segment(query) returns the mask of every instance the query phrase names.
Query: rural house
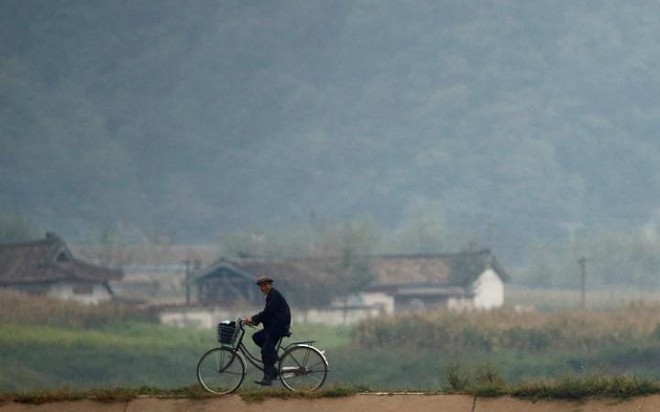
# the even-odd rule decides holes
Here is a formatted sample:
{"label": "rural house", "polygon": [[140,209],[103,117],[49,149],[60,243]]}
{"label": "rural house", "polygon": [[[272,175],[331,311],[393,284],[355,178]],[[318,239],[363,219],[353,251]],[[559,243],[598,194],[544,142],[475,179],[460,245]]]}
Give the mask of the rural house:
{"label": "rural house", "polygon": [[360,293],[363,304],[378,303],[385,305],[388,312],[401,312],[444,307],[457,308],[491,309],[501,307],[504,303],[505,282],[510,281],[510,277],[489,249],[479,251],[444,254],[396,255],[373,256],[370,260],[370,266],[375,278],[374,282]]}
{"label": "rural house", "polygon": [[[365,307],[379,306],[381,312],[392,313],[445,307],[491,309],[504,305],[504,284],[511,278],[488,249],[479,251],[448,254],[379,255],[365,256],[356,258],[363,264],[368,280],[359,290],[354,290],[350,299],[342,305]],[[292,301],[308,308],[319,302],[301,300],[311,289],[318,296],[320,290],[331,289],[332,277],[342,276],[346,279],[346,274],[341,274],[342,258],[307,257],[303,258],[255,258],[224,260],[199,271],[190,279],[189,284],[197,286],[197,303],[206,306],[230,307],[240,304],[261,304],[262,298],[253,281],[259,274],[268,273],[275,277],[282,288],[296,295]]]}
{"label": "rural house", "polygon": [[17,290],[27,293],[77,301],[82,303],[95,304],[112,299],[114,295],[108,282],[119,280],[123,277],[123,271],[108,268],[85,262],[74,258],[62,239],[53,233],[47,233],[45,239],[15,243],[0,244],[0,287]]}

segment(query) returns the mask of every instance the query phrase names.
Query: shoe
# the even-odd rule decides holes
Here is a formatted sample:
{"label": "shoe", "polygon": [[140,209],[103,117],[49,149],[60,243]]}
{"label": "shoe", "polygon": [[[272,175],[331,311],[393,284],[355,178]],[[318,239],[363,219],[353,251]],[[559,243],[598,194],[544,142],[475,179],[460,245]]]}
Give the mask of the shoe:
{"label": "shoe", "polygon": [[265,377],[260,380],[253,381],[257,384],[263,386],[272,386],[272,379],[268,377]]}

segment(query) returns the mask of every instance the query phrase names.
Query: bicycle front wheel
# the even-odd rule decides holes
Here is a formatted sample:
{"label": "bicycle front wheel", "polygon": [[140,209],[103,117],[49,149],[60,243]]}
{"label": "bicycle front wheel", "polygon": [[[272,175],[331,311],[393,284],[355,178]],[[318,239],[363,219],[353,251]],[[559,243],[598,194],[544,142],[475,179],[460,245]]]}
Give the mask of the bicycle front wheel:
{"label": "bicycle front wheel", "polygon": [[280,359],[278,371],[280,379],[283,385],[290,390],[302,392],[311,392],[321,387],[326,380],[328,369],[328,363],[323,353],[318,349],[308,345],[296,345],[286,350]]}
{"label": "bicycle front wheel", "polygon": [[242,383],[246,374],[246,363],[241,354],[230,349],[222,347],[218,347],[210,350],[203,355],[198,362],[197,371],[197,378],[200,384],[208,391],[215,394],[226,394],[234,392]]}

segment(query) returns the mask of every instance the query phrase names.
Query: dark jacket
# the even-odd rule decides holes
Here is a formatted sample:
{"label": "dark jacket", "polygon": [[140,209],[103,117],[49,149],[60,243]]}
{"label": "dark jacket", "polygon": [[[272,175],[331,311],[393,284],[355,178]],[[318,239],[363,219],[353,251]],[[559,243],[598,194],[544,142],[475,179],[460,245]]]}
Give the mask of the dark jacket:
{"label": "dark jacket", "polygon": [[274,287],[266,296],[266,302],[264,310],[253,316],[252,319],[255,323],[263,323],[264,329],[272,333],[283,335],[288,332],[291,321],[290,308],[284,296],[277,290]]}

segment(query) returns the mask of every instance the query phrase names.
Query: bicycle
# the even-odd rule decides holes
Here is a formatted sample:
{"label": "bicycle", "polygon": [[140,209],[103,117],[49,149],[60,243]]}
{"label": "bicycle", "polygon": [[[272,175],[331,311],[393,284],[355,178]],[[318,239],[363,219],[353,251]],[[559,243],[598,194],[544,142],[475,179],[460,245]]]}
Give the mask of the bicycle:
{"label": "bicycle", "polygon": [[[263,372],[263,362],[251,352],[242,341],[245,334],[245,320],[240,318],[235,321],[224,321],[218,324],[218,340],[221,345],[206,352],[200,359],[197,366],[197,379],[204,389],[215,394],[228,394],[233,392],[241,386],[247,374],[247,362]],[[328,363],[323,351],[313,346],[314,340],[293,342],[282,347],[283,339],[292,336],[290,331],[285,336],[281,337],[276,346],[278,357],[277,367],[278,373],[277,377],[286,388],[292,391],[305,392],[311,392],[316,390],[324,384],[328,371]]]}

